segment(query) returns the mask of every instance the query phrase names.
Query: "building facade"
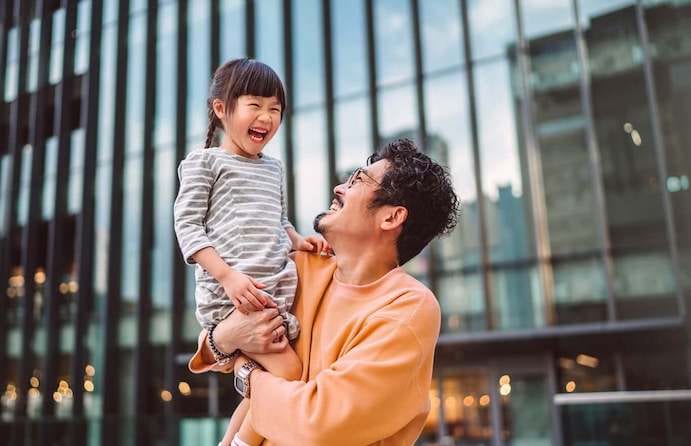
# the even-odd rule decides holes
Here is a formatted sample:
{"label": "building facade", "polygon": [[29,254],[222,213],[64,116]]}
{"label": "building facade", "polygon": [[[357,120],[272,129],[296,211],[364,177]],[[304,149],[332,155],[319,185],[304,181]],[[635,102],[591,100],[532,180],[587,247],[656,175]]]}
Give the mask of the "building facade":
{"label": "building facade", "polygon": [[431,410],[420,445],[490,445],[691,444],[691,324],[688,314],[691,274],[691,0],[5,0],[0,9],[0,333],[0,438],[8,445],[175,445],[216,444],[237,401],[230,376],[189,374],[186,365],[199,329],[193,315],[193,272],[180,258],[173,231],[172,206],[177,187],[176,166],[188,151],[203,144],[207,127],[206,94],[212,71],[226,59],[248,56],[274,66],[288,89],[288,108],[281,130],[265,150],[286,165],[290,217],[300,231],[310,232],[313,217],[329,205],[332,188],[385,140],[408,136],[449,168],[464,206],[458,230],[433,244],[405,267],[436,292],[443,314],[430,399]]}

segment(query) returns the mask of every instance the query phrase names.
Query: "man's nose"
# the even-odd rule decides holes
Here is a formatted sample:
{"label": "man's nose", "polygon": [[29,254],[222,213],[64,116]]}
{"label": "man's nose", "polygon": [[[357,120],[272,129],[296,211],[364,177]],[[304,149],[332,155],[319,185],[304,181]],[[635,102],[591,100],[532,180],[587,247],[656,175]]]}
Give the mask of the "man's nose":
{"label": "man's nose", "polygon": [[346,183],[341,183],[337,185],[336,185],[333,190],[334,194],[340,196],[344,195],[345,191],[347,188]]}

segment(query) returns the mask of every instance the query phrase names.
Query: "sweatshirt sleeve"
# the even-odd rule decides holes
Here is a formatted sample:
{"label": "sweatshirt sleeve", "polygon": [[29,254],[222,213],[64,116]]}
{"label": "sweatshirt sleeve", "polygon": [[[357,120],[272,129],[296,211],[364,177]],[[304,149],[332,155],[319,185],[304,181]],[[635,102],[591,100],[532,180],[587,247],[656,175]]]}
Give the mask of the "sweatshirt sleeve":
{"label": "sweatshirt sleeve", "polygon": [[286,190],[286,179],[283,167],[279,161],[279,166],[281,174],[280,175],[281,199],[282,208],[281,219],[281,223],[282,227],[286,230],[291,229],[289,228],[295,229],[294,227],[288,219],[287,191]]}
{"label": "sweatshirt sleeve", "polygon": [[197,263],[192,259],[192,255],[202,249],[213,245],[207,235],[205,224],[206,215],[214,181],[214,176],[210,166],[208,155],[202,150],[194,150],[179,165],[178,172],[180,187],[174,206],[174,222],[176,234],[180,248],[186,263],[191,264]]}
{"label": "sweatshirt sleeve", "polygon": [[287,381],[265,372],[256,372],[252,376],[252,393],[251,398],[252,424],[258,433],[276,444],[324,444],[335,445],[370,444],[393,435],[415,418],[426,415],[429,410],[428,389],[430,384],[435,341],[438,334],[438,315],[429,312],[414,325],[423,329],[422,333],[399,321],[380,317],[371,317],[356,337],[346,346],[347,352],[333,364],[308,382]]}

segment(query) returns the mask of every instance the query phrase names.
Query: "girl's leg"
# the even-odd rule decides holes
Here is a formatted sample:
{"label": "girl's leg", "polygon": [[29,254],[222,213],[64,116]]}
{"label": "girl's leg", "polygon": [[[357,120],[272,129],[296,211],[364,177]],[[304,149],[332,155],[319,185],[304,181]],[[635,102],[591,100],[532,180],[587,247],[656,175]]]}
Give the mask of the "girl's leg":
{"label": "girl's leg", "polygon": [[251,411],[247,411],[247,416],[245,416],[238,433],[239,438],[244,442],[251,446],[258,446],[262,444],[263,438],[255,432],[251,426]]}
{"label": "girl's leg", "polygon": [[221,446],[230,446],[233,438],[235,434],[239,431],[244,419],[245,419],[249,409],[249,402],[247,399],[243,399],[237,407],[234,412],[230,420],[227,428],[223,438],[219,444]]}
{"label": "girl's leg", "polygon": [[[302,366],[299,358],[290,345],[282,352],[278,353],[256,354],[245,354],[249,357],[257,362],[268,371],[274,375],[289,380],[300,380],[302,372]],[[248,410],[239,430],[239,438],[250,445],[259,446],[264,439],[252,429],[250,421],[251,412]],[[226,434],[225,441],[231,426]],[[235,414],[231,420],[231,423],[235,417]],[[229,441],[232,441],[232,435]]]}

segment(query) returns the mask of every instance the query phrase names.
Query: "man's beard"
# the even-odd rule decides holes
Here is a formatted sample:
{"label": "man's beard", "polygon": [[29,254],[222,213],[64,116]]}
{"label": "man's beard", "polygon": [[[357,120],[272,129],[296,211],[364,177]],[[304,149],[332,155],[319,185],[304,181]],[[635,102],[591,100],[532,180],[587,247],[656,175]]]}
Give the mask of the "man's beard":
{"label": "man's beard", "polygon": [[329,213],[327,212],[322,212],[315,217],[313,223],[313,227],[314,231],[320,234],[325,235],[326,229],[324,225],[320,224],[322,219]]}

